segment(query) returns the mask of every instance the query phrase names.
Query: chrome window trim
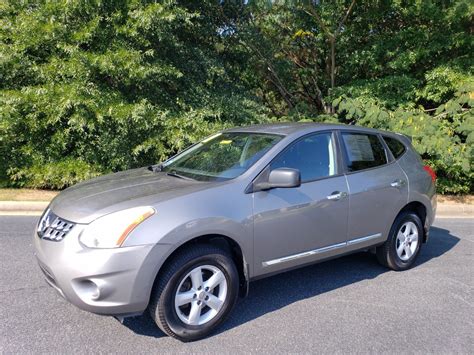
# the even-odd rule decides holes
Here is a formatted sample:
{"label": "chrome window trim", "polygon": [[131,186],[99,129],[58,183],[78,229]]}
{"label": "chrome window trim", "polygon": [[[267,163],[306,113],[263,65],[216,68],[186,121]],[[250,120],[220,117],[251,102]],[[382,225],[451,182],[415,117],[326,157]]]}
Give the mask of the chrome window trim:
{"label": "chrome window trim", "polygon": [[380,232],[375,234],[371,235],[349,240],[350,241],[343,242],[320,248],[304,252],[283,257],[262,262],[262,266],[266,267],[298,259],[304,258],[309,256],[323,253],[348,246],[365,242],[374,239],[381,237],[382,235]]}

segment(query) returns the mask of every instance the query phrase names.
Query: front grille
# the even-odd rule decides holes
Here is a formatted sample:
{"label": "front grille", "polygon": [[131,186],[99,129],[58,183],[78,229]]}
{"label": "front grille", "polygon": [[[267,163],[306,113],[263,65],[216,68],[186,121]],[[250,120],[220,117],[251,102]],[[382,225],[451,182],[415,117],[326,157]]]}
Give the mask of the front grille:
{"label": "front grille", "polygon": [[63,240],[66,236],[72,229],[76,225],[73,223],[68,221],[61,218],[55,215],[49,208],[44,214],[40,220],[37,231],[39,237],[43,239],[54,241],[59,241]]}

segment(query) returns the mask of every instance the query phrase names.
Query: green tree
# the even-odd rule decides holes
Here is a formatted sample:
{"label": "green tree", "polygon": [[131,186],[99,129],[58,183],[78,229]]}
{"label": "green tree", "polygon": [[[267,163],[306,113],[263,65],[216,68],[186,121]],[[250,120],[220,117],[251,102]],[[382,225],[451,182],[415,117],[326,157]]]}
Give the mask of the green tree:
{"label": "green tree", "polygon": [[225,38],[217,33],[224,25],[214,13],[220,5],[214,2],[168,1],[159,3],[146,1],[54,1],[2,2],[0,6],[0,108],[1,148],[0,167],[13,185],[62,188],[92,175],[152,163],[162,159],[193,141],[223,126],[239,124],[256,119],[262,110],[251,100],[251,94],[241,86],[233,68],[237,64],[225,44]]}
{"label": "green tree", "polygon": [[[468,193],[473,191],[472,158],[472,97],[474,90],[473,62],[474,44],[474,4],[469,1],[435,1],[421,0],[409,2],[397,1],[321,1],[295,3],[278,3],[273,6],[258,3],[246,8],[248,20],[241,23],[236,33],[250,53],[252,65],[249,84],[254,86],[262,101],[277,116],[292,120],[336,120],[341,122],[395,130],[414,136],[416,146],[426,160],[436,168],[440,177],[440,191],[447,193]],[[418,117],[423,123],[414,130],[408,117]]]}
{"label": "green tree", "polygon": [[474,4],[469,0],[446,0],[380,1],[356,0],[281,2],[253,1],[246,2],[206,0],[202,1],[90,0],[0,1],[0,185],[62,188],[88,177],[103,173],[157,162],[178,151],[191,142],[224,127],[253,123],[291,120],[343,122],[393,130],[413,136],[414,144],[428,163],[435,167],[440,178],[439,190],[444,193],[472,193],[474,62]]}

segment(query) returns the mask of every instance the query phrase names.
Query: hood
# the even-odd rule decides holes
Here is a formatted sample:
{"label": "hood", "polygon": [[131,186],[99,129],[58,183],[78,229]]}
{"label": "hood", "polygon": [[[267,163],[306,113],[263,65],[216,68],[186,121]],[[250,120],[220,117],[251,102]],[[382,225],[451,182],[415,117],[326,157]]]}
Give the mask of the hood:
{"label": "hood", "polygon": [[53,212],[60,217],[75,223],[89,223],[97,218],[109,213],[123,209],[143,205],[154,205],[159,202],[208,188],[215,183],[187,180],[170,176],[162,172],[153,172],[146,168],[140,168],[102,176],[75,185],[63,191],[51,202],[50,207]]}

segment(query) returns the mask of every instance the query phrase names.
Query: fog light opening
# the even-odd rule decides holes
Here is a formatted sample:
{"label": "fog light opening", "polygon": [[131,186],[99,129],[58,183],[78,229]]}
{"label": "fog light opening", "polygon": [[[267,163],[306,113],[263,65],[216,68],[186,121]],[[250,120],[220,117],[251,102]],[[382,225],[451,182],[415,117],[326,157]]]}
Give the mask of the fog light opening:
{"label": "fog light opening", "polygon": [[100,289],[96,286],[94,291],[91,293],[90,298],[94,300],[98,300],[100,297]]}
{"label": "fog light opening", "polygon": [[100,299],[101,295],[101,291],[99,287],[96,283],[91,280],[82,280],[79,284],[80,289],[82,294],[91,300],[96,301]]}

